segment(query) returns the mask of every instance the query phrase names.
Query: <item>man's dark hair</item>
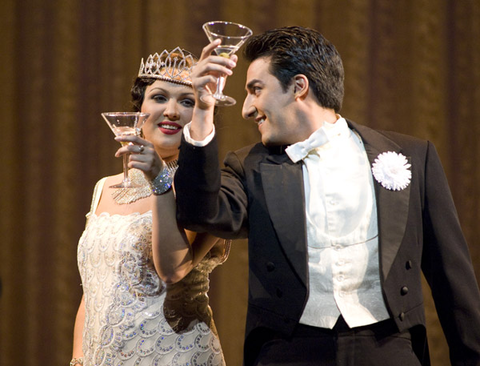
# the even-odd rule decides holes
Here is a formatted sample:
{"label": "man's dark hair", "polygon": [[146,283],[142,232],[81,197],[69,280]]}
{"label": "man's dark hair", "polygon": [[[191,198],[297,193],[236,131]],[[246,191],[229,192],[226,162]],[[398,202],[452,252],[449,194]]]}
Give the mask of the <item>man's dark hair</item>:
{"label": "man's dark hair", "polygon": [[271,59],[270,71],[280,82],[284,91],[290,86],[295,75],[302,74],[306,76],[313,91],[321,106],[332,109],[337,113],[341,110],[344,92],[344,71],[341,58],[335,47],[316,30],[297,26],[291,26],[270,30],[262,34],[252,36],[247,40],[244,52],[246,59],[251,62],[259,58],[267,57]]}

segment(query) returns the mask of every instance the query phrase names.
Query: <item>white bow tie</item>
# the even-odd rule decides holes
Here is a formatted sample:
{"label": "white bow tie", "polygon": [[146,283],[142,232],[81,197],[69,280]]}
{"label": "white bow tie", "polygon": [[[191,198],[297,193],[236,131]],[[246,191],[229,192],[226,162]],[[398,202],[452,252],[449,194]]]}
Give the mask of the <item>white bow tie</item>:
{"label": "white bow tie", "polygon": [[291,160],[295,163],[305,158],[311,150],[321,146],[328,142],[329,140],[324,128],[322,127],[310,135],[310,137],[303,141],[291,145],[285,149],[285,151]]}
{"label": "white bow tie", "polygon": [[291,160],[295,163],[305,158],[309,152],[323,145],[340,137],[344,137],[349,136],[350,132],[348,125],[345,119],[341,117],[333,124],[325,122],[323,126],[314,132],[305,140],[291,145],[285,149],[285,151]]}

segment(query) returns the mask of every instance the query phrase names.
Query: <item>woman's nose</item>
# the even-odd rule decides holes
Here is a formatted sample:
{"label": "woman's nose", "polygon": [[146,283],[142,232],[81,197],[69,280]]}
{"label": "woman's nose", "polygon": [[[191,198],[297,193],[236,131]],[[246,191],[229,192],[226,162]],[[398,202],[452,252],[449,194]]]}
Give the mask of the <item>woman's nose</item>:
{"label": "woman's nose", "polygon": [[178,119],[179,117],[179,112],[175,102],[174,101],[170,101],[167,105],[165,110],[163,114],[164,114],[164,116],[169,118],[172,119]]}

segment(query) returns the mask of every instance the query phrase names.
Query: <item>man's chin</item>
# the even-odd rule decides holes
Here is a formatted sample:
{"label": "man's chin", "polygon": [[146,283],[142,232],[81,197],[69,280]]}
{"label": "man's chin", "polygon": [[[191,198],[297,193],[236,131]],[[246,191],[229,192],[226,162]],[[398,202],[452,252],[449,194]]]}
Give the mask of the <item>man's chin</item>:
{"label": "man's chin", "polygon": [[272,147],[278,145],[275,142],[270,140],[266,138],[263,138],[263,135],[262,137],[262,144],[267,147]]}
{"label": "man's chin", "polygon": [[278,141],[276,141],[269,139],[262,138],[262,143],[265,147],[270,148],[280,147],[288,145],[289,144],[284,142]]}

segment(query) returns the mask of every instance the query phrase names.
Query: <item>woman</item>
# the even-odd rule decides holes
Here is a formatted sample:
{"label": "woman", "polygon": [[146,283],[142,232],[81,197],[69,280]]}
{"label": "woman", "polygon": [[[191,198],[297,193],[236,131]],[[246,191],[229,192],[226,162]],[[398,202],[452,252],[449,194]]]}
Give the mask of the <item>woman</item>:
{"label": "woman", "polygon": [[140,188],[109,188],[122,180],[122,174],[104,178],[97,183],[85,230],[80,239],[78,249],[78,262],[84,292],[75,323],[73,355],[71,365],[224,365],[223,355],[208,303],[208,274],[228,257],[229,244],[212,236],[185,231],[177,225],[175,199],[170,183],[176,167],[182,129],[192,118],[194,98],[190,76],[195,59],[190,54],[178,48],[149,56],[146,62],[142,61],[139,74],[132,89],[132,99],[135,110],[151,114],[142,127],[143,137],[134,136],[115,138],[120,142],[128,142],[116,152],[116,156],[129,154],[130,179],[140,184]]}

